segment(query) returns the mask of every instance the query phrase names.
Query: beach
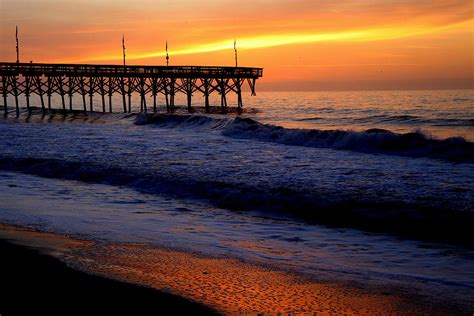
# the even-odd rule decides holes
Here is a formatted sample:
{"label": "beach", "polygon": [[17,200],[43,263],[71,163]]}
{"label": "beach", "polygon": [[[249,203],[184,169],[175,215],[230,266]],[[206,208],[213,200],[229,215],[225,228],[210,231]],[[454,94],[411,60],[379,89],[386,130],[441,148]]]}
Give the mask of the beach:
{"label": "beach", "polygon": [[57,258],[66,253],[68,249],[79,247],[85,244],[62,236],[36,232],[31,230],[5,226],[0,226],[0,249],[2,256],[0,263],[0,274],[2,282],[3,293],[0,302],[0,311],[2,315],[85,315],[98,313],[122,315],[128,314],[153,315],[185,314],[202,315],[218,315],[215,311],[196,303],[184,299],[180,297],[146,287],[113,280],[109,277],[101,277],[73,269]]}
{"label": "beach", "polygon": [[[2,301],[2,315],[20,315],[26,312],[43,313],[57,315],[65,313],[65,306],[70,306],[66,313],[75,315],[97,312],[120,314],[163,315],[176,314],[211,315],[217,312],[227,314],[263,314],[274,315],[281,313],[361,314],[365,315],[382,314],[397,314],[402,315],[446,313],[460,312],[450,306],[432,303],[400,293],[396,295],[388,289],[376,288],[357,288],[348,284],[316,283],[309,279],[276,269],[249,264],[238,260],[210,258],[173,250],[134,244],[121,244],[105,246],[23,228],[1,225],[0,230],[0,247],[6,259],[2,261],[2,285],[9,289]],[[199,303],[192,303],[180,297],[188,299]],[[26,300],[29,304],[20,304]]]}

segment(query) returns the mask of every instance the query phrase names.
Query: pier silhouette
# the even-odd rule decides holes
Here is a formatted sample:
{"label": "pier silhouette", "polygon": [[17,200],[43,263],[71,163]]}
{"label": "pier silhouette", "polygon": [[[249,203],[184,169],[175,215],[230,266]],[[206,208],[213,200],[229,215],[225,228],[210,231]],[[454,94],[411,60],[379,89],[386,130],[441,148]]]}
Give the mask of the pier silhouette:
{"label": "pier silhouette", "polygon": [[[73,95],[81,95],[84,111],[114,112],[114,106],[112,100],[113,93],[122,95],[121,112],[131,112],[132,106],[132,93],[140,94],[140,112],[157,111],[157,95],[162,94],[165,98],[165,104],[167,112],[172,112],[175,107],[175,95],[180,92],[187,96],[187,109],[192,111],[192,96],[196,93],[202,93],[204,97],[204,106],[207,112],[210,108],[209,97],[212,93],[220,94],[222,112],[226,113],[228,105],[226,95],[234,92],[237,96],[237,106],[240,111],[243,107],[242,90],[246,82],[253,96],[256,91],[256,80],[263,76],[263,68],[237,67],[190,66],[140,66],[118,65],[72,64],[15,63],[0,62],[1,93],[4,100],[4,113],[8,113],[7,95],[13,96],[15,101],[16,115],[20,113],[19,96],[25,96],[27,109],[30,110],[30,96],[34,94],[39,96],[41,107],[44,112],[52,109],[51,97],[54,93],[60,95],[62,110],[73,110]],[[101,108],[95,110],[93,100],[95,95],[100,96],[101,100]],[[152,106],[147,105],[147,95],[152,97]]]}

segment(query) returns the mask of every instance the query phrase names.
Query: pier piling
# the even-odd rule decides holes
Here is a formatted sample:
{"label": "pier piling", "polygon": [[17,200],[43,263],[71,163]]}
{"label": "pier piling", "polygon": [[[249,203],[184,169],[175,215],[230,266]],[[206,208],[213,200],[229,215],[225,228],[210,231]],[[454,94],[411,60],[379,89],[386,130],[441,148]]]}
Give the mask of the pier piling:
{"label": "pier piling", "polygon": [[7,77],[3,76],[2,79],[2,91],[4,102],[4,114],[6,117],[8,113],[7,98],[7,91],[6,86],[7,88],[7,82],[6,84]]}
{"label": "pier piling", "polygon": [[[247,83],[252,95],[255,95],[255,81],[263,75],[263,68],[233,67],[175,66],[135,66],[68,64],[9,63],[0,61],[1,92],[4,102],[4,114],[8,114],[7,95],[12,95],[15,99],[15,108],[18,116],[20,109],[19,96],[24,95],[26,99],[26,108],[30,110],[30,96],[34,94],[39,96],[42,110],[46,111],[43,95],[47,95],[47,110],[53,110],[52,98],[54,94],[61,96],[61,109],[66,110],[66,94],[69,100],[68,110],[73,110],[73,94],[81,94],[83,112],[94,112],[94,94],[100,95],[101,105],[98,110],[102,112],[113,112],[113,96],[116,92],[122,96],[124,114],[132,112],[132,96],[136,93],[140,96],[140,111],[145,112],[149,110],[147,103],[147,95],[153,98],[153,113],[158,111],[157,95],[161,93],[165,97],[166,112],[172,112],[175,108],[175,98],[178,93],[186,94],[186,105],[188,110],[192,112],[193,102],[192,97],[197,93],[203,93],[205,111],[210,112],[210,95],[214,92],[221,94],[221,109],[225,114],[228,105],[226,95],[231,92],[236,93],[238,110],[242,110],[243,105],[242,90],[243,84]],[[87,107],[86,96],[89,95],[89,107]],[[106,94],[108,98],[108,110],[106,103]]]}

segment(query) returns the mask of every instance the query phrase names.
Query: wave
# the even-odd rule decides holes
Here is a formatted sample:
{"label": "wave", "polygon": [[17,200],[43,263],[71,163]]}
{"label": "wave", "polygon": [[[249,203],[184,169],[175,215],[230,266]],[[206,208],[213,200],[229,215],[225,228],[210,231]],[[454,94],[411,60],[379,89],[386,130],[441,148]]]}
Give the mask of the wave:
{"label": "wave", "polygon": [[470,103],[474,102],[474,99],[468,98],[454,98],[450,100],[447,101],[453,101],[459,103]]}
{"label": "wave", "polygon": [[361,118],[361,120],[373,121],[384,122],[399,122],[397,123],[404,122],[418,122],[424,119],[420,117],[412,115],[376,115],[374,116],[368,116],[364,118]]}
{"label": "wave", "polygon": [[295,119],[300,122],[313,121],[331,122],[333,124],[341,124],[356,125],[361,124],[365,125],[370,124],[384,124],[393,125],[416,126],[427,126],[450,127],[474,127],[474,119],[466,118],[465,119],[459,118],[449,118],[445,117],[441,118],[429,118],[413,115],[370,115],[362,117],[352,117],[348,116],[336,117],[308,117]]}
{"label": "wave", "polygon": [[474,247],[474,242],[469,234],[474,223],[474,212],[470,210],[460,211],[458,207],[449,208],[449,204],[433,200],[421,202],[404,202],[398,199],[374,199],[362,198],[357,194],[353,196],[328,194],[328,192],[311,192],[283,187],[269,187],[261,188],[242,183],[241,184],[173,177],[167,177],[156,173],[150,174],[146,170],[142,171],[112,167],[95,163],[52,159],[20,158],[0,155],[0,170],[27,173],[49,178],[54,178],[129,187],[142,192],[153,194],[172,194],[173,196],[204,199],[219,207],[240,211],[250,210],[262,214],[276,214],[299,218],[312,223],[319,223],[343,227],[352,227],[380,233],[391,233],[406,237],[442,241]]}
{"label": "wave", "polygon": [[140,125],[144,125],[153,124],[161,126],[159,127],[178,128],[190,128],[219,129],[224,128],[233,120],[227,116],[223,118],[210,116],[200,115],[186,115],[150,114],[140,113],[136,115],[135,124]]}
{"label": "wave", "polygon": [[[149,124],[155,124],[161,127],[176,128],[190,128],[219,129],[223,135],[228,137],[278,143],[287,145],[320,148],[328,148],[340,150],[348,150],[376,154],[386,154],[413,157],[420,157],[440,159],[463,163],[474,163],[474,143],[467,141],[461,137],[453,137],[445,139],[435,139],[419,130],[413,132],[401,134],[382,129],[373,128],[362,132],[341,130],[298,129],[288,128],[267,124],[263,124],[255,120],[243,117],[227,118],[217,118],[199,115],[176,115],[146,114],[142,113],[137,115],[136,124],[140,125]],[[410,119],[410,116],[400,116],[400,119]]]}
{"label": "wave", "polygon": [[390,124],[417,125],[447,126],[458,127],[470,127],[474,126],[474,119],[448,118],[429,118],[413,115],[374,115],[360,118],[348,119],[360,123],[371,123],[375,124],[380,123]]}
{"label": "wave", "polygon": [[434,119],[430,120],[430,124],[434,126],[458,127],[474,127],[474,119],[453,119],[445,118],[443,119]]}
{"label": "wave", "polygon": [[[186,114],[116,113],[85,113],[81,111],[72,111],[54,110],[44,113],[38,108],[33,108],[32,112],[23,111],[20,118],[8,118],[10,119],[28,122],[59,122],[105,124],[115,124],[122,121],[128,123],[133,122],[138,125],[154,125],[165,128],[183,128],[204,131],[215,130],[220,132],[227,137],[277,143],[287,145],[320,148],[329,148],[337,150],[347,150],[375,154],[384,154],[411,157],[419,157],[439,159],[461,163],[474,163],[474,142],[468,141],[461,137],[452,137],[444,139],[436,139],[419,130],[402,134],[383,129],[373,128],[364,131],[308,129],[286,128],[269,124],[263,124],[251,118],[216,115]],[[420,119],[416,116],[404,115],[397,116],[370,116],[366,120],[383,119],[402,120],[406,121]],[[445,118],[437,126],[444,126],[460,124],[458,119]],[[462,124],[474,124],[474,119],[465,119]],[[317,120],[320,118],[316,117],[307,120]],[[432,120],[430,124],[435,125],[436,122]]]}
{"label": "wave", "polygon": [[315,121],[324,120],[324,118],[320,117],[309,117],[307,118],[303,118],[297,120],[299,121]]}

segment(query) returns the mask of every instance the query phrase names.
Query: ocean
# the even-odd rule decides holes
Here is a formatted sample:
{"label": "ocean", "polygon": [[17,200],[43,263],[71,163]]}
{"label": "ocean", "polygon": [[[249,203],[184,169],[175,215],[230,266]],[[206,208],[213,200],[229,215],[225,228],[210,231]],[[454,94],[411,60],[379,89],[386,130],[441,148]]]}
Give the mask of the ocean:
{"label": "ocean", "polygon": [[[162,99],[159,113],[123,114],[119,113],[91,114],[54,112],[43,116],[39,108],[29,114],[23,109],[19,118],[13,116],[0,120],[0,222],[29,227],[104,243],[140,243],[166,246],[214,257],[235,258],[310,276],[318,279],[381,285],[454,301],[468,308],[474,307],[474,257],[472,231],[474,220],[474,90],[438,91],[304,92],[260,92],[256,97],[244,96],[244,114],[189,113],[180,110],[170,115],[163,113]],[[81,109],[81,100],[78,96],[74,108]],[[177,97],[176,104],[185,104],[184,97]],[[52,103],[59,109],[60,100],[56,98]],[[96,110],[102,107],[96,97]],[[121,101],[118,96],[114,101],[119,106]],[[196,107],[200,99],[195,95]]]}

